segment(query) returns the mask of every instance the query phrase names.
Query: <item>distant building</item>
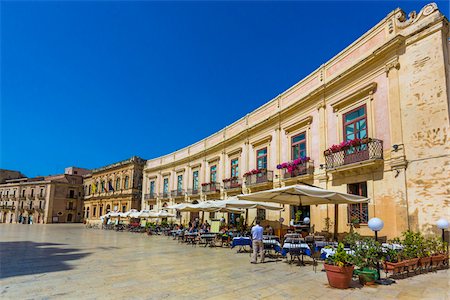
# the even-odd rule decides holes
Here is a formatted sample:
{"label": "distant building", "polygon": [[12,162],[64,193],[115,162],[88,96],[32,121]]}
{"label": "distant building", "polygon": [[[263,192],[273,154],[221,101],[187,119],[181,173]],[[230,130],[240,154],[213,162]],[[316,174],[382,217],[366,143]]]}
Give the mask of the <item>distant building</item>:
{"label": "distant building", "polygon": [[74,175],[80,175],[82,176],[87,175],[91,173],[91,171],[86,169],[75,167],[72,166],[72,167],[65,168],[65,174]]}
{"label": "distant building", "polygon": [[[3,223],[73,223],[82,221],[83,179],[82,175],[66,174],[61,174],[57,175],[31,178],[21,178],[5,180],[0,186],[0,222]],[[84,169],[76,168],[78,172],[85,174],[90,171]]]}
{"label": "distant building", "polygon": [[129,159],[125,160],[99,168],[93,169],[91,174],[84,176],[84,202],[83,215],[86,221],[90,221],[99,220],[101,215],[103,215],[110,211],[120,211],[124,212],[133,209],[140,209],[142,190],[142,178],[143,170],[146,160],[136,156],[134,156]]}
{"label": "distant building", "polygon": [[6,180],[12,179],[16,179],[26,177],[26,176],[21,173],[22,172],[12,170],[0,169],[0,183],[5,183]]}

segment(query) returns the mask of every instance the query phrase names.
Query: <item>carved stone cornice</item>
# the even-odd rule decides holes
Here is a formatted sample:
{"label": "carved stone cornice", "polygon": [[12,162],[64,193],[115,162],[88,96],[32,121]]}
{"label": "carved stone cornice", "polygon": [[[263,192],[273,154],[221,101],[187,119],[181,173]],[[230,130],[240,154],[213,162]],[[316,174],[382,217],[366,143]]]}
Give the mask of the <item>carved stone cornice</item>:
{"label": "carved stone cornice", "polygon": [[272,135],[267,135],[269,136],[266,136],[253,142],[251,142],[252,147],[256,147],[266,143],[269,143],[272,139]]}
{"label": "carved stone cornice", "polygon": [[372,98],[373,98],[373,94],[376,90],[377,86],[377,82],[373,82],[356,91],[336,101],[331,104],[332,107],[334,112],[336,112],[345,107],[359,98],[364,97],[368,95]]}
{"label": "carved stone cornice", "polygon": [[309,117],[304,118],[298,122],[295,123],[284,128],[285,133],[287,134],[301,128],[305,126],[308,126],[312,124],[313,117],[311,116],[307,116]]}
{"label": "carved stone cornice", "polygon": [[431,14],[438,9],[437,5],[434,3],[429,3],[422,8],[418,14],[416,14],[416,11],[413,11],[408,14],[408,18],[406,18],[406,14],[403,10],[399,10],[395,16],[395,24],[397,28],[402,29],[406,28],[420,20],[422,18],[427,16]]}

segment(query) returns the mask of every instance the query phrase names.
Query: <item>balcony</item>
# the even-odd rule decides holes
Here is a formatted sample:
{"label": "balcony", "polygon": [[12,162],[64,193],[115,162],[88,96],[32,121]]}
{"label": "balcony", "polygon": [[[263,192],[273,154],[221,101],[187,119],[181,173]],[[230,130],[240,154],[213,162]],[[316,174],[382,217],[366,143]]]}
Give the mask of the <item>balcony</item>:
{"label": "balcony", "polygon": [[383,160],[383,141],[376,139],[369,139],[371,138],[360,141],[362,142],[359,145],[343,147],[334,152],[329,149],[324,152],[327,170],[333,169],[342,168],[346,166],[353,166],[368,163],[374,162],[378,160]]}
{"label": "balcony", "polygon": [[198,189],[187,189],[187,195],[190,196],[199,196],[200,194],[200,190]]}
{"label": "balcony", "polygon": [[202,183],[202,192],[206,194],[219,193],[220,191],[220,184],[216,182],[213,182],[209,183]]}
{"label": "balcony", "polygon": [[69,194],[71,193],[67,194],[66,198],[72,199],[76,199],[79,197],[77,195],[73,194]]}
{"label": "balcony", "polygon": [[173,198],[177,198],[184,197],[186,193],[185,192],[185,191],[181,189],[180,190],[176,189],[178,190],[173,190],[172,189],[171,194]]}
{"label": "balcony", "polygon": [[152,192],[144,195],[144,200],[155,200],[157,197],[158,196],[157,193]]}
{"label": "balcony", "polygon": [[242,181],[240,178],[232,177],[233,178],[224,179],[223,182],[225,191],[226,190],[241,189],[242,187]]}
{"label": "balcony", "polygon": [[[246,186],[252,186],[261,184],[261,185],[274,182],[273,181],[273,171],[269,170],[257,170],[258,173],[253,173],[252,172],[245,173],[249,175],[243,176],[245,176],[245,182]],[[251,174],[249,174],[248,173],[252,173]]]}
{"label": "balcony", "polygon": [[302,163],[290,168],[289,167],[285,168],[283,168],[283,173],[282,178],[286,180],[289,179],[295,178],[300,176],[311,175],[314,173],[314,162],[312,161],[307,161],[309,162]]}
{"label": "balcony", "polygon": [[68,206],[64,209],[67,211],[75,211],[76,209],[76,207],[72,206]]}
{"label": "balcony", "polygon": [[17,208],[12,204],[4,204],[6,205],[2,205],[1,208],[1,209],[10,210],[14,210]]}
{"label": "balcony", "polygon": [[166,199],[168,199],[170,197],[170,193],[167,191],[166,191],[161,194],[161,198]]}

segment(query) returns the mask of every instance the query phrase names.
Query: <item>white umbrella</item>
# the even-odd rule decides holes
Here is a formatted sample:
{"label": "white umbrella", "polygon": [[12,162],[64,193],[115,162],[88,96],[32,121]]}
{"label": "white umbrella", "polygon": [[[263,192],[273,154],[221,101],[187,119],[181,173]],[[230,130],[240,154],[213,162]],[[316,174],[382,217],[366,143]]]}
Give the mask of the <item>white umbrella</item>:
{"label": "white umbrella", "polygon": [[291,186],[273,189],[254,193],[246,195],[238,195],[237,197],[240,199],[252,201],[259,201],[272,202],[284,204],[304,206],[324,204],[340,204],[363,203],[369,202],[369,198],[350,194],[327,190],[312,186],[304,185],[294,185]]}
{"label": "white umbrella", "polygon": [[334,233],[335,238],[337,237],[338,225],[338,205],[341,204],[364,203],[368,203],[370,199],[365,197],[323,189],[314,186],[302,185],[295,185],[291,186],[279,188],[258,192],[246,195],[237,195],[241,199],[252,201],[258,201],[273,202],[283,204],[305,206],[325,204],[335,204]]}
{"label": "white umbrella", "polygon": [[224,200],[221,200],[215,201],[217,206],[224,206],[228,208],[232,208],[251,209],[255,209],[253,208],[262,209],[273,210],[278,211],[283,210],[283,207],[276,206],[263,202],[258,202],[245,200],[241,200],[236,197],[235,197]]}

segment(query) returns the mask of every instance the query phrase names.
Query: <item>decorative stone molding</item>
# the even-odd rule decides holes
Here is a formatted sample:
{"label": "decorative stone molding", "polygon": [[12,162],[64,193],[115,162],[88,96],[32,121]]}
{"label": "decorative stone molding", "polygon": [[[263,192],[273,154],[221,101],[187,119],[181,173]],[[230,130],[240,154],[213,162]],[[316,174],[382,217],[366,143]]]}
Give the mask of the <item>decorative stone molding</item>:
{"label": "decorative stone molding", "polygon": [[316,107],[317,109],[318,110],[319,110],[326,107],[325,101],[322,101],[318,103]]}
{"label": "decorative stone molding", "polygon": [[238,147],[240,148],[237,148],[228,152],[227,155],[230,156],[237,155],[235,154],[240,154],[242,151],[242,147]]}
{"label": "decorative stone molding", "polygon": [[333,108],[333,112],[337,112],[341,109],[347,106],[351,103],[358,99],[358,98],[365,97],[368,95],[372,98],[373,98],[373,94],[376,90],[377,84],[376,82],[373,82],[356,91],[345,97],[338,100],[331,104],[332,108]]}
{"label": "decorative stone molding", "polygon": [[398,60],[398,56],[396,56],[394,60],[386,64],[385,67],[386,76],[388,76],[391,69],[395,68],[395,69],[399,70],[400,68],[400,64]]}
{"label": "decorative stone molding", "polygon": [[184,167],[182,168],[175,169],[175,172],[178,173],[184,173],[185,172],[185,168]]}
{"label": "decorative stone molding", "polygon": [[161,174],[162,176],[167,177],[165,176],[170,176],[171,172],[165,172]]}
{"label": "decorative stone molding", "polygon": [[269,136],[265,136],[265,137],[260,139],[253,142],[251,142],[252,147],[256,147],[261,145],[267,143],[271,142],[272,138],[272,135],[267,135]]}
{"label": "decorative stone molding", "polygon": [[423,17],[425,17],[431,14],[438,9],[437,5],[435,3],[432,3],[425,5],[417,15],[416,12],[417,11],[413,11],[408,14],[408,18],[406,18],[406,14],[403,10],[399,10],[395,16],[395,24],[397,28],[402,29],[403,29],[415,23]]}
{"label": "decorative stone molding", "polygon": [[285,133],[288,134],[291,132],[296,130],[307,125],[308,126],[312,124],[313,117],[311,116],[309,116],[291,125],[284,128]]}
{"label": "decorative stone molding", "polygon": [[201,167],[201,163],[196,163],[189,166],[191,167],[189,168],[193,169],[199,167]]}

